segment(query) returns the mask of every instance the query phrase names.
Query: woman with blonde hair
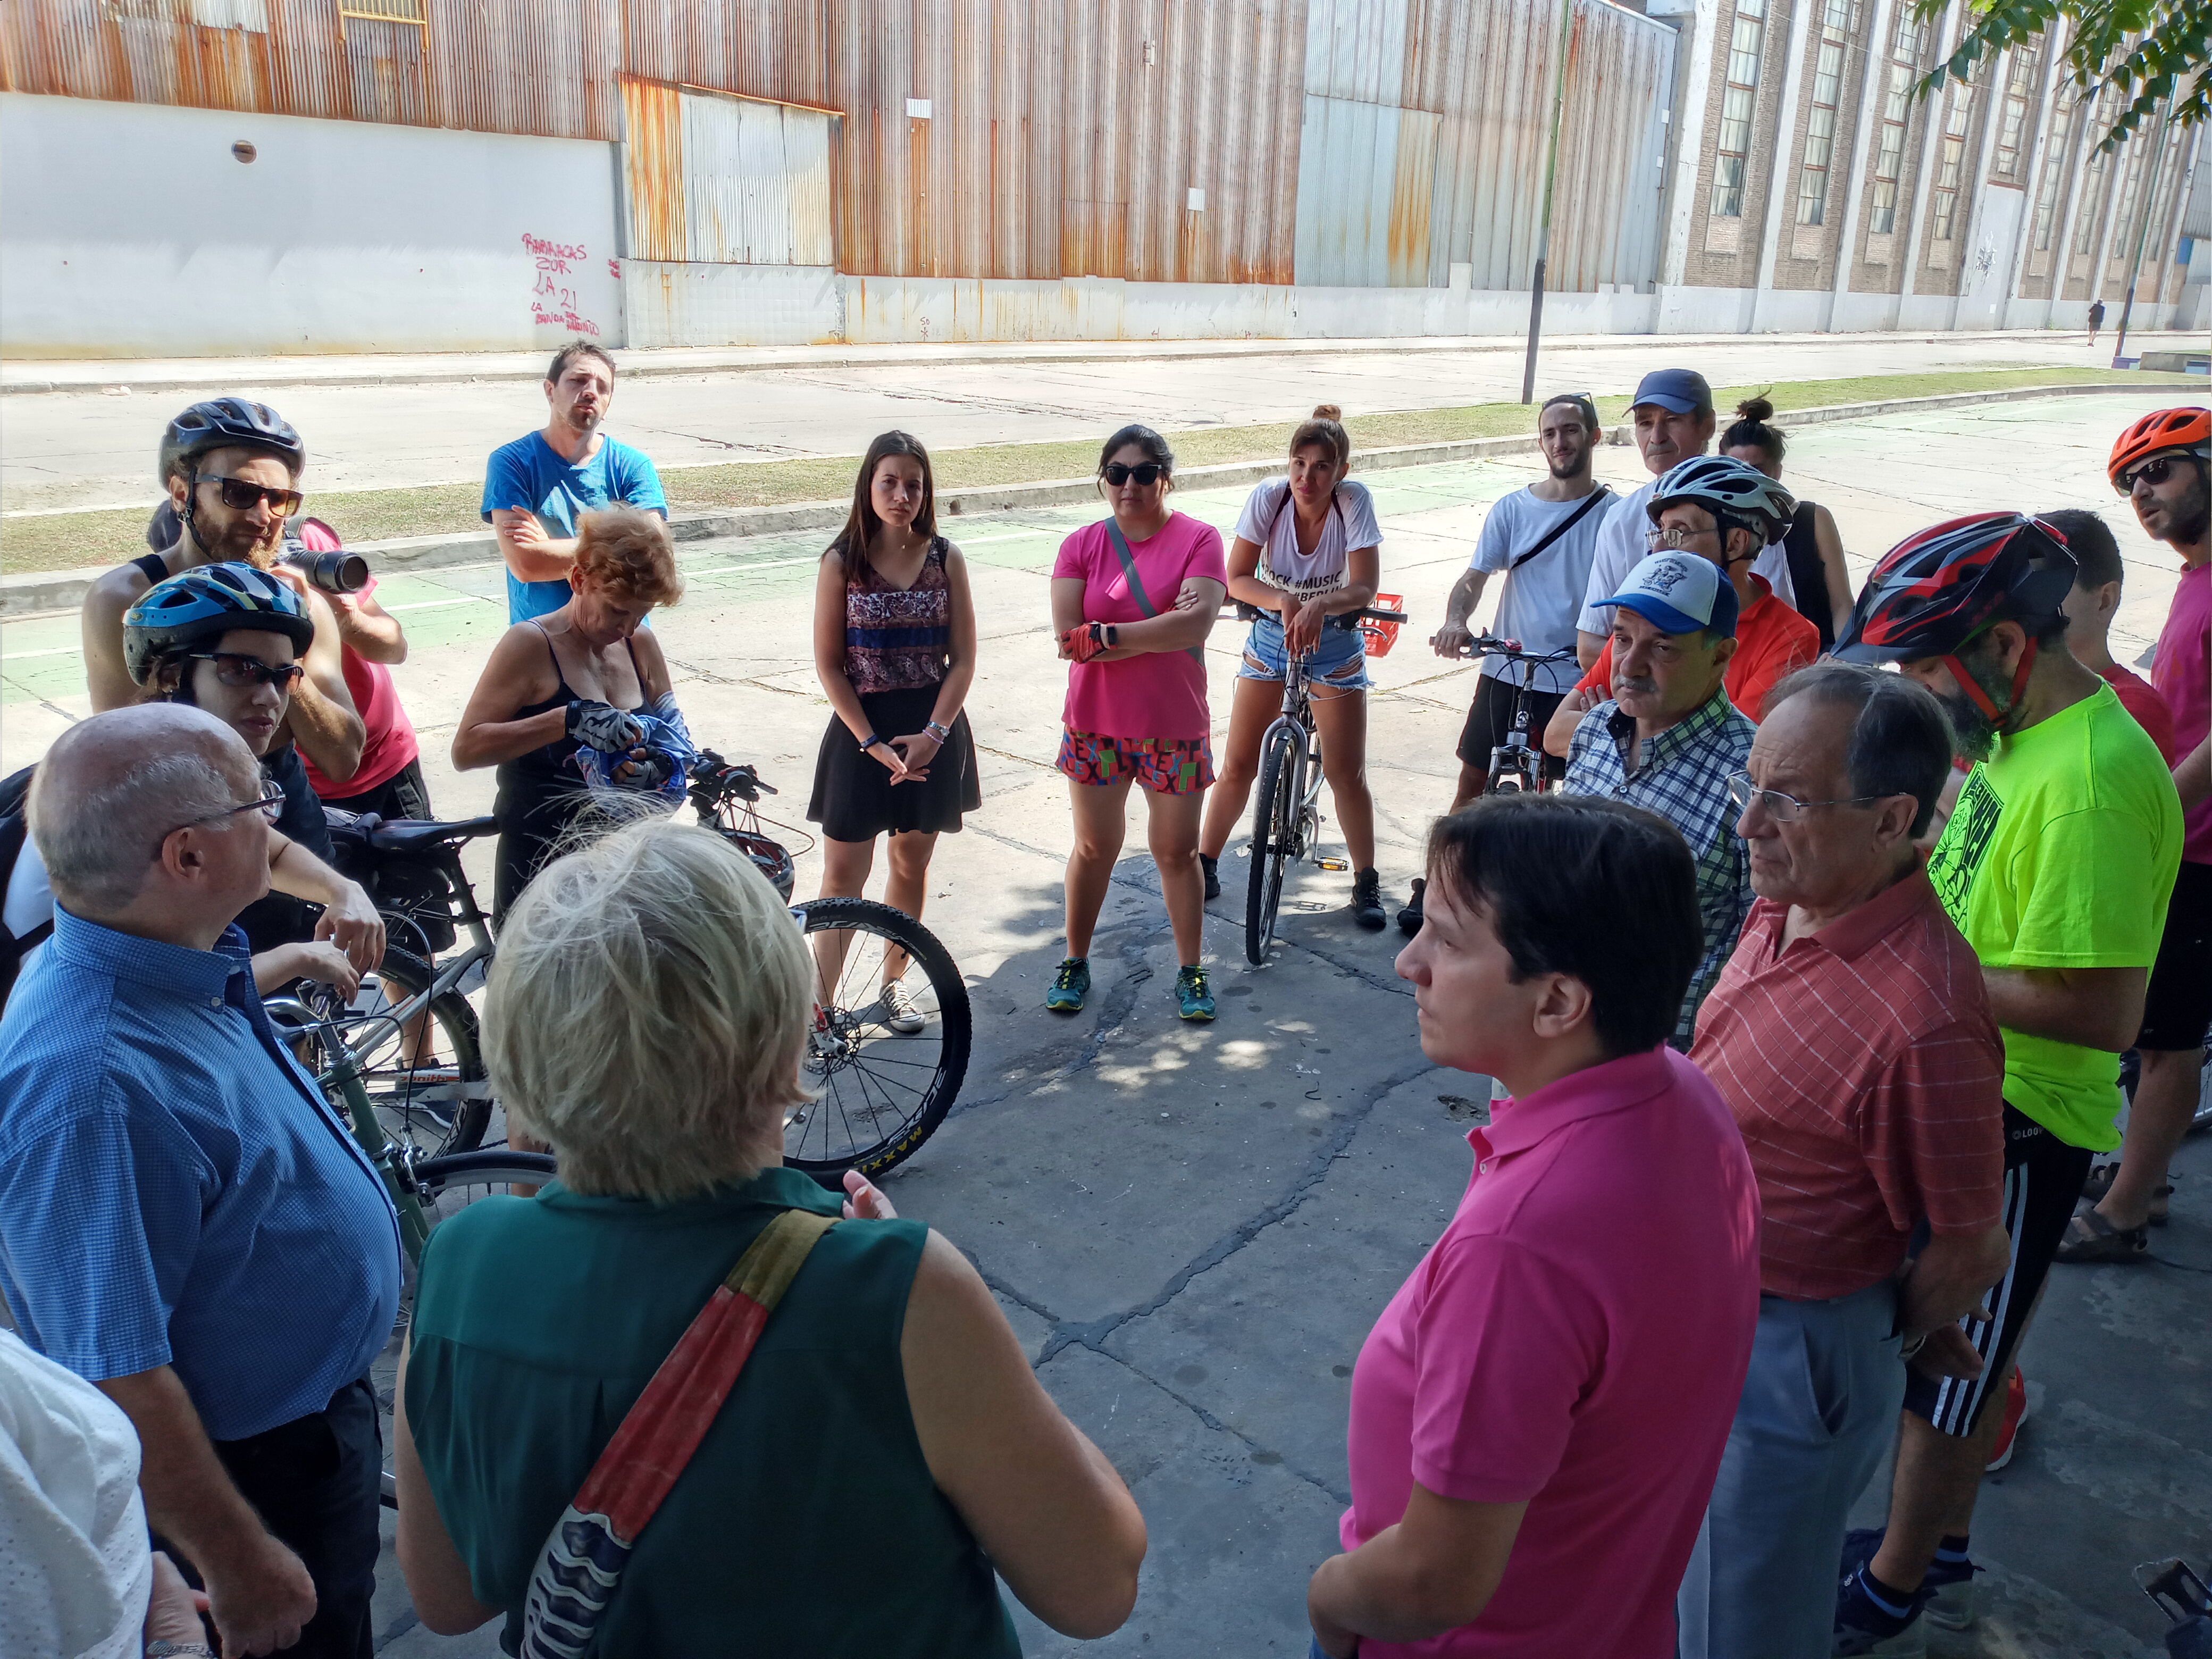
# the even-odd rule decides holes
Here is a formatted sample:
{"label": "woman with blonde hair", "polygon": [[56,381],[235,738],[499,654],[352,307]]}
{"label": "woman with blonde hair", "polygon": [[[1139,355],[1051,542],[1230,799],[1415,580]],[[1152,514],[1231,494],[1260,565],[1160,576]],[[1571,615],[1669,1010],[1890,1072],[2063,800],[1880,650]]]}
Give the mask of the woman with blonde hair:
{"label": "woman with blonde hair", "polygon": [[694,749],[673,696],[670,668],[656,637],[641,625],[653,608],[677,602],[683,591],[665,524],[653,512],[620,506],[586,514],[580,522],[570,600],[551,613],[514,624],[496,643],[460,718],[453,743],[452,763],[461,772],[496,764],[500,821],[493,919],[500,921],[599,791],[662,793],[680,799]]}
{"label": "woman with blonde hair", "polygon": [[[632,823],[548,866],[509,914],[486,994],[484,1058],[507,1112],[555,1147],[562,1177],[535,1198],[482,1199],[441,1224],[428,1246],[394,1404],[399,1560],[418,1615],[434,1632],[459,1634],[504,1614],[508,1651],[517,1650],[573,1501],[609,1469],[627,1492],[651,1476],[625,1458],[641,1397],[685,1334],[738,1284],[763,1234],[811,1240],[796,1251],[747,1358],[701,1365],[727,1392],[691,1414],[641,1408],[668,1432],[647,1449],[671,1485],[633,1540],[595,1627],[596,1651],[617,1655],[749,1652],[895,1658],[1019,1652],[993,1572],[1042,1621],[1071,1637],[1099,1638],[1119,1627],[1133,1605],[1145,1526],[1120,1476],[1046,1395],[982,1279],[951,1244],[920,1223],[902,1220],[857,1173],[845,1203],[782,1162],[785,1114],[800,1103],[813,970],[803,940],[763,874],[709,829],[659,817]],[[704,1419],[692,1450],[670,1456],[674,1422]]]}
{"label": "woman with blonde hair", "polygon": [[1304,657],[1322,763],[1355,875],[1351,908],[1356,923],[1370,932],[1383,928],[1387,917],[1375,865],[1374,805],[1365,777],[1367,676],[1363,637],[1358,629],[1331,623],[1373,604],[1379,580],[1379,532],[1369,490],[1347,477],[1352,447],[1337,405],[1322,404],[1292,434],[1287,474],[1256,485],[1242,511],[1227,560],[1229,596],[1261,611],[1248,635],[1236,687],[1226,744],[1200,844],[1207,899],[1219,896],[1218,862],[1250,794],[1264,733],[1279,712],[1289,657]]}

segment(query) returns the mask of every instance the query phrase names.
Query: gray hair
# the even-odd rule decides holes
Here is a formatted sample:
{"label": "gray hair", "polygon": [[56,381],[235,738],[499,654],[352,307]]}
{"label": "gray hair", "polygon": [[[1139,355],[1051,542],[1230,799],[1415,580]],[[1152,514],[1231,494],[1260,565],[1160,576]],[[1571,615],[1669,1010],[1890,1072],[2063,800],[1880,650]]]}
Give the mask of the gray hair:
{"label": "gray hair", "polygon": [[64,770],[50,757],[35,773],[27,803],[27,824],[54,893],[70,910],[94,919],[126,909],[138,895],[167,835],[191,821],[217,814],[236,805],[237,784],[204,747],[187,747],[179,751],[146,757],[106,780],[61,780]]}
{"label": "gray hair", "polygon": [[1898,672],[1829,659],[1796,672],[1776,685],[1766,699],[1760,717],[1765,720],[1791,698],[1802,695],[1857,713],[1844,761],[1850,787],[1857,797],[1912,794],[1917,803],[1910,837],[1917,840],[1925,833],[1952,766],[1954,736],[1940,702],[1924,687]]}
{"label": "gray hair", "polygon": [[544,866],[507,915],[489,981],[483,1021],[483,1055],[495,1091],[512,1117],[554,1144],[563,1182],[576,1191],[671,1200],[758,1173],[757,1148],[774,1133],[785,1110],[811,1097],[798,1074],[812,1006],[813,963],[780,896],[750,860],[712,830],[659,816],[618,829]]}

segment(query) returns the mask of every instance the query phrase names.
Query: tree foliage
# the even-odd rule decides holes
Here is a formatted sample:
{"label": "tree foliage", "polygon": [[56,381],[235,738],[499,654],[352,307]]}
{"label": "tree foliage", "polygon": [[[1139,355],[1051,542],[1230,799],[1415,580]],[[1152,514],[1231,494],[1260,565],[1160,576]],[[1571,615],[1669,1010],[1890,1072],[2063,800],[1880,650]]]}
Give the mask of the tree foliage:
{"label": "tree foliage", "polygon": [[[2109,152],[2122,143],[2171,99],[2171,120],[2185,127],[2206,121],[2212,76],[2207,73],[2208,57],[2212,57],[2212,0],[1970,0],[1972,26],[1950,57],[1919,83],[1923,94],[1936,93],[1947,77],[1966,80],[1978,61],[2016,43],[2034,41],[2063,18],[2075,26],[2062,58],[2062,70],[2088,94],[2112,87],[2124,105],[2100,146]],[[1914,0],[1914,14],[1923,21],[1936,21],[1946,9],[1946,0]]]}

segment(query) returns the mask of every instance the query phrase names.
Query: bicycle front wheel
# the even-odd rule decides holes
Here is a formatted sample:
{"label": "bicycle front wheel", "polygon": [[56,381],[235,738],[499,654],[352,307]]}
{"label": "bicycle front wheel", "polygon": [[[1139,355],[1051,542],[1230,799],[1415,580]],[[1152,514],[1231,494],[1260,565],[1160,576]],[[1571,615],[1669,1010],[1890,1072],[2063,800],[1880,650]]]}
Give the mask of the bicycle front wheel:
{"label": "bicycle front wheel", "polygon": [[[818,1096],[787,1115],[785,1161],[835,1191],[848,1169],[873,1176],[894,1168],[914,1153],[944,1120],[963,1083],[973,1034],[968,988],[944,945],[919,921],[890,906],[859,898],[826,898],[793,910],[813,949],[817,971],[816,1002],[802,1073]],[[895,1004],[890,988],[895,981],[904,988]]]}
{"label": "bicycle front wheel", "polygon": [[1265,744],[1255,794],[1249,846],[1250,868],[1248,886],[1246,944],[1248,960],[1255,965],[1263,964],[1272,945],[1283,884],[1289,864],[1297,856],[1298,826],[1302,808],[1303,749],[1296,732],[1284,728],[1272,732]]}

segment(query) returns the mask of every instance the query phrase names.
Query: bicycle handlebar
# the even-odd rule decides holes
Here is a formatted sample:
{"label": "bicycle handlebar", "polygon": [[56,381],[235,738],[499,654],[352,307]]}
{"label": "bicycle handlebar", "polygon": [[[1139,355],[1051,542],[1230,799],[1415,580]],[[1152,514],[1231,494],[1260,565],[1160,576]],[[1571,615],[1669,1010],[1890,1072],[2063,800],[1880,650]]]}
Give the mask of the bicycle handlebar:
{"label": "bicycle handlebar", "polygon": [[[1368,607],[1355,611],[1332,614],[1324,618],[1323,625],[1348,629],[1355,628],[1364,619],[1388,623],[1402,623],[1409,620],[1407,613]],[[1222,614],[1235,613],[1240,620],[1249,622],[1274,613],[1241,600],[1229,599],[1222,606]]]}
{"label": "bicycle handlebar", "polygon": [[1533,653],[1526,650],[1520,640],[1484,634],[1473,635],[1458,654],[1463,659],[1488,655],[1500,656],[1510,661],[1542,665],[1574,659],[1577,654],[1573,647],[1546,653]]}

